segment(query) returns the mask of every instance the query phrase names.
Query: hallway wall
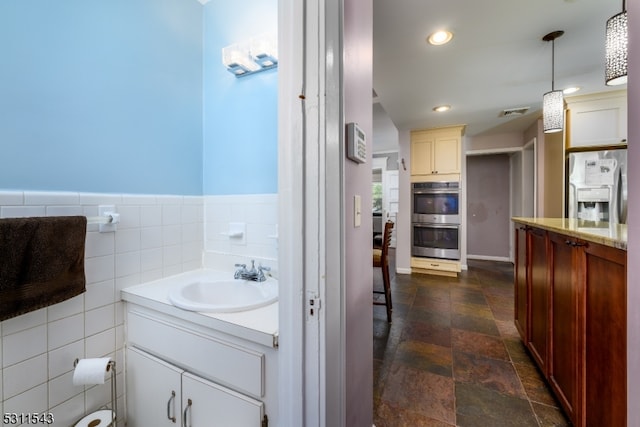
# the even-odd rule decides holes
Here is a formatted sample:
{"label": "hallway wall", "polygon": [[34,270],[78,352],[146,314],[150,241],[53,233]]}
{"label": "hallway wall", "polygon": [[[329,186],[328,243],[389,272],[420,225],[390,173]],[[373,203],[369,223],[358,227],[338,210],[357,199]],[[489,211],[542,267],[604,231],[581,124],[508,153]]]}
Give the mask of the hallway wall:
{"label": "hallway wall", "polygon": [[467,254],[468,258],[493,259],[508,259],[510,243],[509,239],[510,221],[510,164],[508,155],[504,154],[491,155],[467,156]]}

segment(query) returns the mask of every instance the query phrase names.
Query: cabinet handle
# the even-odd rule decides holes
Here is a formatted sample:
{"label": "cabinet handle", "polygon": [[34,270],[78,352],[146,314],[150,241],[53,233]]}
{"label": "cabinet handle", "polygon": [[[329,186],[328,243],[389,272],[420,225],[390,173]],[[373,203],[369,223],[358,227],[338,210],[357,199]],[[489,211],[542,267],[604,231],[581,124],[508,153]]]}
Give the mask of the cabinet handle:
{"label": "cabinet handle", "polygon": [[430,263],[430,266],[435,267],[439,267],[439,264]]}
{"label": "cabinet handle", "polygon": [[573,246],[573,242],[569,240],[565,240],[565,244],[571,246]]}
{"label": "cabinet handle", "polygon": [[[176,423],[175,410],[175,399],[176,395],[175,391],[171,391],[171,396],[169,399],[167,403],[167,418],[173,422],[174,423]],[[171,416],[171,407],[172,401],[174,404],[174,411],[173,409],[174,416]]]}
{"label": "cabinet handle", "polygon": [[190,409],[192,405],[192,400],[190,399],[189,398],[187,402],[187,407],[184,409],[183,414],[183,426],[186,427],[190,427],[190,424],[187,423],[188,416],[188,412]]}
{"label": "cabinet handle", "polygon": [[573,247],[587,247],[588,245],[588,243],[578,242],[571,241],[569,240],[565,240],[565,244],[566,244]]}

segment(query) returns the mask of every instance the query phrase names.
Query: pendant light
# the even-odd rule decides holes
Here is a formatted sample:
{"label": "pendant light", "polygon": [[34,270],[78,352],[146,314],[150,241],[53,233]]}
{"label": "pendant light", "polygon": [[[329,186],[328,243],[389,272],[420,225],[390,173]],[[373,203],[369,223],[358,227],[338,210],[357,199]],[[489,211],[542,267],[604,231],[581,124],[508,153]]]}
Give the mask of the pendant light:
{"label": "pendant light", "polygon": [[544,94],[543,99],[543,129],[544,133],[555,133],[563,130],[564,118],[564,105],[563,92],[560,90],[554,90],[554,66],[555,48],[554,43],[555,39],[563,35],[565,31],[557,30],[546,35],[541,39],[546,42],[551,41],[552,43],[552,84],[551,91]]}
{"label": "pendant light", "polygon": [[605,79],[606,85],[618,85],[627,83],[627,62],[628,24],[625,0],[623,0],[622,7],[622,12],[610,18],[606,24],[606,58]]}

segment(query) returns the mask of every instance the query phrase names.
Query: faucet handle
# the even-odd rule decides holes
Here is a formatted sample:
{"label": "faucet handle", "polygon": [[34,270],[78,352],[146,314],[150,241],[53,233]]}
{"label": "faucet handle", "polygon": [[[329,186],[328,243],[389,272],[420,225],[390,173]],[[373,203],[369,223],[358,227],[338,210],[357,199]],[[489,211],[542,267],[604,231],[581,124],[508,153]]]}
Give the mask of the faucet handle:
{"label": "faucet handle", "polygon": [[245,269],[246,268],[246,264],[242,264],[236,263],[234,266],[236,267]]}
{"label": "faucet handle", "polygon": [[258,270],[265,271],[270,271],[271,269],[270,267],[259,265]]}

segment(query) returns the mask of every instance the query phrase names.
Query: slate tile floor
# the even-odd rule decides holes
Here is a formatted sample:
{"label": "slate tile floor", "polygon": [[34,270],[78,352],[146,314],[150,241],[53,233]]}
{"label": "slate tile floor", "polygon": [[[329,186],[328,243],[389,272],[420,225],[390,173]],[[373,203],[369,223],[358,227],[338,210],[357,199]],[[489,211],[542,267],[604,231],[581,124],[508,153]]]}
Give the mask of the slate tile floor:
{"label": "slate tile floor", "polygon": [[[513,265],[509,263],[481,261],[469,261],[469,269],[461,273],[457,279],[426,275],[395,275],[392,270],[393,321],[388,325],[384,306],[374,306],[374,420],[376,427],[459,426],[463,427],[540,426],[570,426],[522,344],[513,322]],[[374,272],[374,286],[381,288],[381,272],[377,268]]]}

